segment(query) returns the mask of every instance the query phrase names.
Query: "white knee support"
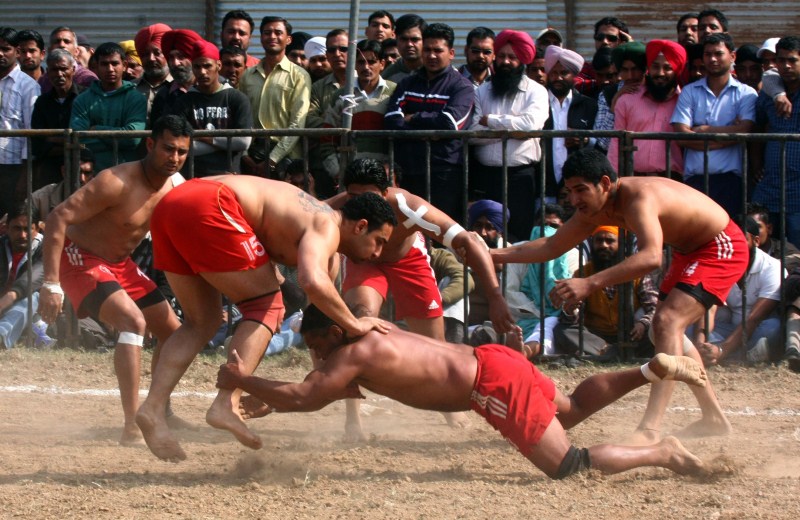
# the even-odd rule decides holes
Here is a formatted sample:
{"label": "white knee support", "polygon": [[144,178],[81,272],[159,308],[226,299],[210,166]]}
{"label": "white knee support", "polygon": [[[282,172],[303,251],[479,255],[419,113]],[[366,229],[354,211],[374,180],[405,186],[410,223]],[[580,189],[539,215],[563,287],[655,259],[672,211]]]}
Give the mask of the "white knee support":
{"label": "white knee support", "polygon": [[129,332],[120,332],[117,343],[121,344],[132,345],[142,347],[144,343],[144,337],[141,335]]}

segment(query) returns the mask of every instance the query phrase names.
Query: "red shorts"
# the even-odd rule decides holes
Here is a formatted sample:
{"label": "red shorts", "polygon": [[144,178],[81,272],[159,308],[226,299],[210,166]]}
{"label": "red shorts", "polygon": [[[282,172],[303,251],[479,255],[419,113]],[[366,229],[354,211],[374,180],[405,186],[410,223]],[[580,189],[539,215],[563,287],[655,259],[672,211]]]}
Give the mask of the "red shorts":
{"label": "red shorts", "polygon": [[269,256],[244,216],[243,212],[232,190],[220,182],[203,179],[193,179],[174,188],[159,202],[153,213],[151,224],[155,269],[183,275],[195,275],[202,272],[230,272],[254,269],[269,261]]}
{"label": "red shorts", "polygon": [[524,455],[528,456],[532,448],[536,446],[556,414],[556,406],[554,402],[556,391],[554,383],[540,372],[532,363],[521,354],[505,346],[488,343],[475,349],[478,365],[475,384],[471,395],[472,409],[483,417]]}
{"label": "red shorts", "polygon": [[414,244],[404,258],[396,262],[386,263],[355,263],[346,258],[344,271],[343,294],[354,287],[365,286],[375,289],[385,300],[390,289],[395,299],[395,314],[397,319],[408,317],[423,319],[439,318],[443,315],[441,296],[436,281],[422,235],[417,233]]}
{"label": "red shorts", "polygon": [[742,276],[746,270],[749,260],[749,251],[746,240],[740,227],[730,220],[725,229],[711,241],[697,250],[687,254],[683,254],[674,251],[669,269],[664,278],[659,289],[662,294],[668,294],[678,283],[694,287],[702,284],[702,290],[717,299],[717,304],[724,303],[732,287]]}
{"label": "red shorts", "polygon": [[[163,299],[154,282],[129,258],[117,263],[112,263],[100,257],[81,249],[69,240],[61,254],[60,277],[64,292],[76,310],[79,318],[90,316],[97,318],[96,314],[105,298],[120,287],[130,296],[133,301],[137,302],[154,293],[153,304]],[[106,284],[107,291],[98,291],[96,300],[92,301],[91,294],[98,290],[101,284]],[[93,308],[96,312],[90,312]]]}

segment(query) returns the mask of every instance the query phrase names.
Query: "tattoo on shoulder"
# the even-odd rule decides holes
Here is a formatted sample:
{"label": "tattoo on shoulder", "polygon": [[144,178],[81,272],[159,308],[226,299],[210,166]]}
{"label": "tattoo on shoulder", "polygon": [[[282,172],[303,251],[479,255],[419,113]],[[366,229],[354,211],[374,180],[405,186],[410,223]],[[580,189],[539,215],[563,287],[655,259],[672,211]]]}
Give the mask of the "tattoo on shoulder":
{"label": "tattoo on shoulder", "polygon": [[303,192],[299,192],[298,195],[301,208],[305,211],[315,213],[331,213],[333,212],[332,208],[325,203],[318,200]]}

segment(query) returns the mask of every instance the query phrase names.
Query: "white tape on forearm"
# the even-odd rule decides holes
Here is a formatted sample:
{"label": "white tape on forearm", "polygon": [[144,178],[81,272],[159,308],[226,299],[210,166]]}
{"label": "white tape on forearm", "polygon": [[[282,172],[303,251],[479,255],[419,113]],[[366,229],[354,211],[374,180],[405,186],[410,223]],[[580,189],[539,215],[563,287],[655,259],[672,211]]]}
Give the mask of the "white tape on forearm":
{"label": "white tape on forearm", "polygon": [[64,296],[64,292],[62,288],[58,282],[42,282],[42,288],[47,289],[51,294],[55,295]]}
{"label": "white tape on forearm", "polygon": [[641,366],[641,372],[648,381],[652,383],[657,383],[662,381],[662,379],[652,372],[652,371],[649,367],[649,363],[646,363]]}
{"label": "white tape on forearm", "polygon": [[144,343],[144,336],[129,332],[121,332],[118,338],[117,343],[142,347]]}
{"label": "white tape on forearm", "polygon": [[415,212],[409,207],[403,193],[396,193],[396,199],[398,203],[398,208],[408,219],[402,223],[406,228],[410,228],[416,225],[423,229],[431,232],[438,236],[441,235],[441,229],[439,226],[425,220],[422,217],[428,212],[429,208],[424,205],[420,205]]}
{"label": "white tape on forearm", "polygon": [[457,235],[465,230],[460,224],[454,223],[447,231],[444,236],[442,242],[444,246],[448,248],[452,248],[452,241]]}

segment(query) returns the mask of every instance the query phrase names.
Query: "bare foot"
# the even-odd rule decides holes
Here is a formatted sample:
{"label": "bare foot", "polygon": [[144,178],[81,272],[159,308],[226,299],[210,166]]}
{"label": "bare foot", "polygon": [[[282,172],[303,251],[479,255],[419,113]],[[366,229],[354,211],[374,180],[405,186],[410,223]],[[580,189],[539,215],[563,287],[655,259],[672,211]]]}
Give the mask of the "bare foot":
{"label": "bare foot", "polygon": [[120,445],[128,447],[143,446],[144,444],[142,433],[139,428],[135,423],[131,423],[124,426],[122,434],[119,441]]}
{"label": "bare foot", "polygon": [[729,435],[732,431],[732,427],[729,421],[724,416],[716,418],[709,418],[705,417],[689,425],[677,434],[680,438],[691,438],[713,436],[724,436]]}
{"label": "bare foot", "polygon": [[136,416],[136,422],[141,430],[148,447],[154,455],[163,460],[174,462],[178,462],[187,458],[185,453],[178,443],[173,437],[162,414],[160,413],[152,414],[143,404],[139,409]]}
{"label": "bare foot", "polygon": [[363,443],[367,441],[367,438],[363,432],[360,419],[360,417],[353,421],[348,419],[345,425],[345,431],[343,441],[346,443]]}
{"label": "bare foot", "polygon": [[274,411],[271,407],[256,397],[251,395],[244,395],[240,398],[239,407],[239,414],[244,420],[258,418],[266,416]]}
{"label": "bare foot", "polygon": [[239,442],[252,449],[256,450],[262,448],[262,442],[260,438],[249,430],[241,416],[236,412],[215,401],[206,414],[206,422],[214,428],[229,430]]}
{"label": "bare foot", "polygon": [[707,376],[705,370],[701,365],[691,358],[684,356],[672,356],[664,353],[660,353],[651,359],[648,364],[651,371],[660,378],[666,380],[672,380],[684,382],[691,385],[702,387],[706,386]]}
{"label": "bare foot", "polygon": [[655,444],[659,442],[661,438],[660,435],[660,431],[651,429],[637,428],[624,442],[625,445],[638,446],[647,446]]}
{"label": "bare foot", "polygon": [[709,468],[697,457],[689,452],[680,442],[677,438],[670,436],[659,442],[659,447],[664,450],[668,458],[667,468],[681,475],[701,475],[709,472]]}
{"label": "bare foot", "polygon": [[468,416],[465,412],[441,412],[450,427],[456,429],[465,429],[469,428],[471,423]]}

